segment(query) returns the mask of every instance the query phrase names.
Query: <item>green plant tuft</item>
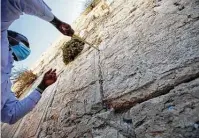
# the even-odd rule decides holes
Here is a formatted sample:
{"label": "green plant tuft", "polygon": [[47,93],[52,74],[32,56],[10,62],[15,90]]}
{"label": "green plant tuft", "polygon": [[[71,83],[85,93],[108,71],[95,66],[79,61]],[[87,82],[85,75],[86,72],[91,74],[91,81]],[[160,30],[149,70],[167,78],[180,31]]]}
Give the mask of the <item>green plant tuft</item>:
{"label": "green plant tuft", "polygon": [[63,56],[63,61],[66,65],[70,62],[74,60],[79,54],[83,50],[84,46],[84,42],[82,42],[76,39],[71,39],[71,40],[65,43],[62,48]]}

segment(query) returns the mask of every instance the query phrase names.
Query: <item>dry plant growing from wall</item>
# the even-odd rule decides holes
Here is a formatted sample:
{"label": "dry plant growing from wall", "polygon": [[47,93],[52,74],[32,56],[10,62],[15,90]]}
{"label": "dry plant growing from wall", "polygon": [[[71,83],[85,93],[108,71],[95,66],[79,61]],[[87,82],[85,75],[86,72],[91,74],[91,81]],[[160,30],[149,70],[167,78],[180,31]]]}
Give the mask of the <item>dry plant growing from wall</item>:
{"label": "dry plant growing from wall", "polygon": [[86,0],[84,3],[84,9],[83,10],[85,11],[82,13],[86,15],[95,8],[97,4],[100,4],[98,3],[102,0]]}
{"label": "dry plant growing from wall", "polygon": [[14,81],[13,89],[17,97],[20,97],[31,84],[33,84],[33,82],[37,79],[37,75],[35,74],[30,70],[24,70],[20,72],[19,70],[18,76],[15,76]]}

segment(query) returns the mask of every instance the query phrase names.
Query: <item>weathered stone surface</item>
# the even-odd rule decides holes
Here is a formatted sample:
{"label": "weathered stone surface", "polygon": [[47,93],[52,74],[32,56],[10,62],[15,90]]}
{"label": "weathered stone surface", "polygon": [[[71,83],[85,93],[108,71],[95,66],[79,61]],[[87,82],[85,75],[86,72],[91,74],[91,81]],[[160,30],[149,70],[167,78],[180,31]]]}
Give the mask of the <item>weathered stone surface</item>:
{"label": "weathered stone surface", "polygon": [[18,129],[20,122],[21,124],[21,120],[19,120],[14,126],[5,124],[4,123],[1,127],[1,133],[2,131],[1,136],[3,138],[12,138],[17,130],[17,127]]}
{"label": "weathered stone surface", "polygon": [[[44,92],[43,97],[38,104],[36,108],[18,123],[12,126],[8,126],[4,124],[2,130],[3,136],[23,138],[23,137],[56,138],[134,138],[150,138],[154,137],[159,138],[198,138],[199,112],[199,30],[199,4],[198,0],[187,1],[183,0],[115,0],[110,3],[111,7],[107,8],[102,2],[94,9],[89,14],[80,16],[73,25],[78,34],[90,42],[94,43],[99,47],[100,53],[85,45],[84,49],[78,57],[72,62],[65,66],[62,59],[61,47],[65,41],[69,41],[69,38],[63,38],[59,40],[40,58],[39,62],[32,67],[35,73],[41,75],[50,68],[57,68],[59,76],[57,83],[52,86]],[[33,84],[33,88],[37,86],[41,79],[41,77]],[[9,133],[8,129],[16,132]]]}
{"label": "weathered stone surface", "polygon": [[171,90],[169,94],[164,95],[147,101],[137,105],[130,110],[130,112],[133,122],[133,126],[135,130],[137,138],[146,138],[157,137],[166,138],[170,137],[175,138],[199,138],[199,129],[197,126],[199,123],[199,99],[197,96],[199,92],[199,79],[198,79],[191,82],[185,83],[178,86]]}
{"label": "weathered stone surface", "polygon": [[[198,77],[199,71],[199,40],[199,22],[198,18],[192,18],[182,14],[163,14],[158,12],[154,12],[154,4],[150,3],[153,1],[145,1],[139,8],[143,15],[136,14],[136,12],[140,12],[136,10],[135,11],[136,21],[135,18],[128,19],[129,23],[132,19],[131,25],[123,23],[125,19],[117,21],[114,25],[121,29],[109,42],[102,44],[103,48],[101,52],[101,63],[104,81],[104,94],[110,106],[118,108],[118,104],[129,102],[132,104],[139,102],[140,99],[151,97],[151,95],[158,95],[168,89],[193,77]],[[194,4],[197,1],[187,2],[186,7],[189,8],[199,7]],[[161,1],[159,8],[164,8],[166,1]],[[129,2],[129,6],[136,7],[134,3],[138,4],[138,2]],[[172,1],[167,7],[173,6],[174,1]],[[125,8],[120,11],[125,15]],[[192,14],[192,11],[187,11],[187,14]],[[118,32],[115,29],[114,32]]]}
{"label": "weathered stone surface", "polygon": [[17,132],[16,132],[14,137],[18,138],[22,138],[33,137],[35,136],[40,128],[40,124],[43,120],[48,109],[50,103],[53,97],[52,97],[55,90],[54,87],[52,87],[46,91],[47,92],[42,95],[44,95],[34,110],[29,114],[25,116],[22,120],[22,121],[19,126]]}

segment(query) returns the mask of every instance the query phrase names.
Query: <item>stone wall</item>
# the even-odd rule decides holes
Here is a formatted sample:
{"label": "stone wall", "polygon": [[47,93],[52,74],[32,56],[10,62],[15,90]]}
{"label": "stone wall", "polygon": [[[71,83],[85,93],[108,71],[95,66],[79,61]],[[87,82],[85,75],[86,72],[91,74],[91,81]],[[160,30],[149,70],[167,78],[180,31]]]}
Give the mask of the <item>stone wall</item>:
{"label": "stone wall", "polygon": [[[100,52],[86,46],[82,53],[72,62],[65,66],[62,60],[60,47],[63,42],[69,40],[69,38],[63,38],[58,45],[46,52],[46,56],[41,59],[44,63],[39,63],[35,68],[36,73],[41,74],[50,68],[56,67],[58,70],[59,77],[56,83],[45,91],[40,101],[34,110],[13,126],[2,124],[2,138],[25,138],[29,137],[50,138],[153,138],[199,138],[199,0],[116,0],[110,3],[110,8],[104,9],[101,3],[87,15],[81,15],[72,26],[78,31],[76,32],[90,42],[99,46]],[[32,87],[34,88],[41,81],[42,75]],[[53,58],[45,61],[48,54]],[[54,57],[52,54],[53,49],[56,50]]]}

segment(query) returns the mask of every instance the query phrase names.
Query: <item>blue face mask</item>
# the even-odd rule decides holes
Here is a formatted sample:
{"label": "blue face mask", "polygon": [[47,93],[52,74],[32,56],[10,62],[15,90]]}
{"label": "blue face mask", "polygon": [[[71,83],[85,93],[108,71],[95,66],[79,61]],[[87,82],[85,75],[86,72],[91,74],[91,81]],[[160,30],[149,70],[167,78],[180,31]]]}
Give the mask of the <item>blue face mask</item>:
{"label": "blue face mask", "polygon": [[18,45],[15,45],[10,47],[15,56],[16,56],[18,62],[19,61],[26,59],[30,54],[31,50],[22,43],[20,41]]}

